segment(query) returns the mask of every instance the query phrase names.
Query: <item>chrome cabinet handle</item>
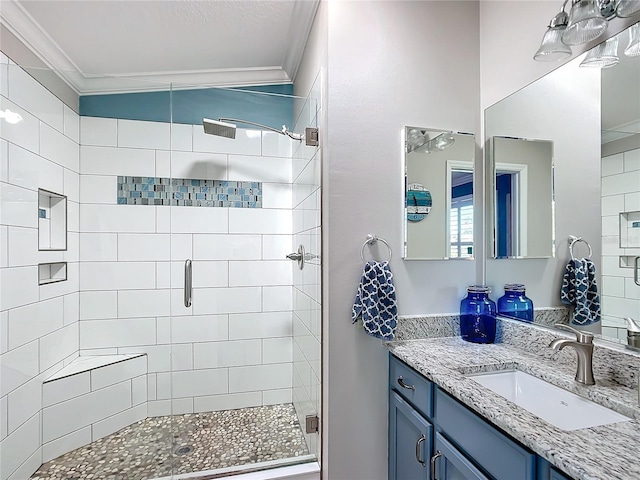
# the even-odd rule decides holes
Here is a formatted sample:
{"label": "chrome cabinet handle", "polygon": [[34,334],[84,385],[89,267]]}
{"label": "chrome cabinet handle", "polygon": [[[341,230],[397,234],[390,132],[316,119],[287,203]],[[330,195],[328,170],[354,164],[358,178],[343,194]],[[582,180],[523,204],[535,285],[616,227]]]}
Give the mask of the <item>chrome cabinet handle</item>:
{"label": "chrome cabinet handle", "polygon": [[400,386],[406,389],[413,390],[411,391],[415,391],[415,386],[413,385],[409,385],[405,383],[402,376],[399,376],[397,381]]}
{"label": "chrome cabinet handle", "polygon": [[440,451],[436,451],[435,455],[431,458],[430,462],[431,474],[431,480],[437,480],[436,477],[436,462],[438,458],[442,456],[441,452]]}
{"label": "chrome cabinet handle", "polygon": [[192,303],[192,262],[189,258],[185,261],[184,274],[184,303],[185,307],[190,307]]}
{"label": "chrome cabinet handle", "polygon": [[640,256],[636,256],[634,262],[634,281],[636,285],[640,286]]}
{"label": "chrome cabinet handle", "polygon": [[416,461],[420,463],[423,467],[426,467],[426,463],[422,460],[421,459],[421,454],[420,445],[425,441],[425,437],[423,433],[416,443],[416,447],[415,451]]}

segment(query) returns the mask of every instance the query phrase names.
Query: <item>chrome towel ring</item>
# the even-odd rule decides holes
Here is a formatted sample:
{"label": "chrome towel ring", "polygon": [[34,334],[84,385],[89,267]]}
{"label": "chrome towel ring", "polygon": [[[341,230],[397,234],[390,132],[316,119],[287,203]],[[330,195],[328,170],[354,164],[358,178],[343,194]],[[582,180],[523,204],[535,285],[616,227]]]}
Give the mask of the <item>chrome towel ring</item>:
{"label": "chrome towel ring", "polygon": [[362,246],[361,251],[361,257],[362,261],[365,261],[364,253],[366,245],[375,245],[379,241],[383,243],[387,247],[389,255],[388,256],[387,262],[390,262],[392,255],[392,250],[388,242],[382,238],[378,237],[374,234],[368,234],[367,239]]}
{"label": "chrome towel ring", "polygon": [[585,243],[589,249],[589,253],[588,258],[590,259],[592,256],[592,248],[590,244],[585,240],[581,237],[577,237],[573,235],[569,235],[569,249],[572,261],[576,259],[573,252],[573,248],[576,243],[581,242]]}

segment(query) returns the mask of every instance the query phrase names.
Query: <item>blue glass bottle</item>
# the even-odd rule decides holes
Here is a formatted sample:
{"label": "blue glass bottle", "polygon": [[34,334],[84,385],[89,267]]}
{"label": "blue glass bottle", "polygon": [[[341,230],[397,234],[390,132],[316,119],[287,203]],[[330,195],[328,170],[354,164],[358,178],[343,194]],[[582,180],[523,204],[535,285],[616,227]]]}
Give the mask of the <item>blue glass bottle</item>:
{"label": "blue glass bottle", "polygon": [[495,339],[496,327],[496,303],[489,298],[490,288],[482,285],[472,285],[467,288],[467,296],[461,301],[460,308],[460,327],[463,340],[475,343],[493,343]]}
{"label": "blue glass bottle", "polygon": [[519,284],[506,284],[504,287],[505,294],[498,300],[498,313],[505,316],[529,322],[533,321],[534,308],[533,303],[525,294],[525,285]]}

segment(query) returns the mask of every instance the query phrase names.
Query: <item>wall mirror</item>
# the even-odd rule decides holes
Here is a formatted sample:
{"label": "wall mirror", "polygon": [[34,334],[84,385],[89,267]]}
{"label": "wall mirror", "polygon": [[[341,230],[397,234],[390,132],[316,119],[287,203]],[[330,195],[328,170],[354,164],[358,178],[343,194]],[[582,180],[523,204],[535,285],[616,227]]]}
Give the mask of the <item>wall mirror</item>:
{"label": "wall mirror", "polygon": [[475,143],[474,136],[470,134],[420,127],[407,127],[403,130],[404,160],[404,194],[403,211],[404,237],[403,259],[411,260],[472,259],[474,254],[473,233],[473,168],[475,152]]}
{"label": "wall mirror", "polygon": [[[574,244],[573,253],[578,260],[590,256],[595,266],[595,280],[601,302],[599,311],[601,320],[587,327],[576,323],[576,318],[568,317],[577,328],[601,332],[604,338],[627,343],[627,316],[640,322],[640,286],[635,281],[640,275],[640,219],[640,191],[640,23],[618,34],[611,43],[619,46],[609,58],[596,62],[589,60],[598,52],[596,47],[487,109],[485,113],[486,144],[495,146],[499,136],[512,138],[499,140],[536,139],[552,153],[554,192],[555,257],[531,259],[525,261],[512,259],[507,250],[506,260],[493,258],[494,252],[490,251],[487,259],[486,282],[493,290],[494,300],[501,296],[503,285],[507,283],[523,283],[536,308],[562,306],[560,294],[565,267],[571,258],[569,247],[571,235],[585,240]],[[487,205],[487,225],[492,220],[492,206]],[[488,246],[493,242],[492,228],[488,228]],[[547,228],[547,219],[532,228]],[[496,177],[493,171],[486,181],[489,186]],[[602,66],[597,68],[585,66],[594,63]]]}
{"label": "wall mirror", "polygon": [[553,181],[553,141],[497,136],[493,136],[489,143],[489,161],[492,181],[490,201],[492,202],[489,232],[493,232],[493,258],[542,258],[554,256]]}

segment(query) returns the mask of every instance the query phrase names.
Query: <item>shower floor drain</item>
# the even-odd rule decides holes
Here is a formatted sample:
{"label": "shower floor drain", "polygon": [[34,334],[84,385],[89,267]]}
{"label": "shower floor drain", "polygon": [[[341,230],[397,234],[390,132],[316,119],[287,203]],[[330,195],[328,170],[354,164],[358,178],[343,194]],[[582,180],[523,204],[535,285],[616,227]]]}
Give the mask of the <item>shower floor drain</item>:
{"label": "shower floor drain", "polygon": [[177,448],[174,452],[175,454],[180,456],[189,454],[189,453],[193,452],[194,448],[189,445],[185,445],[187,446],[182,446]]}

